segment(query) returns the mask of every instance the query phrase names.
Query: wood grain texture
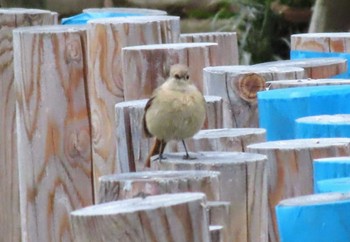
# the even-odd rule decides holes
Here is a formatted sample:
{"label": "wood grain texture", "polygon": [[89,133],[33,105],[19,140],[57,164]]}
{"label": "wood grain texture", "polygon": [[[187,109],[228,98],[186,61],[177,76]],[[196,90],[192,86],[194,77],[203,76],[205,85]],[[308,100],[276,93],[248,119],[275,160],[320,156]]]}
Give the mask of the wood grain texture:
{"label": "wood grain texture", "polygon": [[326,78],[330,78],[336,75],[343,73],[347,71],[347,60],[344,58],[308,58],[304,59],[284,60],[279,61],[267,62],[259,64],[253,65],[260,67],[299,67],[304,69],[305,73],[304,79],[305,78],[319,79]]}
{"label": "wood grain texture", "polygon": [[[221,96],[223,100],[224,115],[223,120],[225,128],[254,128],[258,127],[257,99],[255,94],[259,91],[265,90],[265,86],[260,82],[285,79],[293,79],[302,78],[304,74],[304,70],[297,67],[289,67],[269,68],[250,66],[218,66],[216,67],[208,67],[204,68],[204,95],[212,95]],[[261,78],[254,78],[250,85],[250,95],[249,102],[242,93],[244,89],[240,88],[240,81],[245,78],[248,78],[253,75]]]}
{"label": "wood grain texture", "polygon": [[53,12],[41,10],[29,9],[0,9],[0,81],[1,79],[0,88],[0,158],[1,162],[0,169],[0,228],[1,240],[11,242],[16,242],[21,241],[20,222],[19,195],[19,180],[18,171],[17,148],[16,119],[16,114],[15,107],[16,97],[14,81],[13,58],[13,37],[12,32],[15,28],[23,26],[42,25],[48,25],[57,23],[57,14]]}
{"label": "wood grain texture", "polygon": [[249,145],[247,151],[266,155],[268,157],[267,168],[268,186],[269,216],[269,242],[279,241],[278,237],[275,213],[275,206],[283,199],[313,193],[313,159],[329,157],[349,155],[350,149],[350,139],[346,138],[321,138],[319,139],[301,139],[278,141],[267,142]]}
{"label": "wood grain texture", "polygon": [[197,159],[187,160],[183,160],[184,153],[169,153],[165,154],[166,159],[164,159],[160,162],[154,155],[151,166],[160,170],[211,170],[221,172],[221,200],[231,202],[230,213],[230,236],[231,241],[253,242],[260,241],[267,241],[267,217],[268,213],[267,202],[267,180],[265,167],[267,159],[265,155],[239,152],[201,152],[189,154]]}
{"label": "wood grain texture", "polygon": [[90,135],[90,128],[86,95],[86,27],[56,26],[40,27],[22,28],[14,31],[14,60],[17,101],[16,105],[17,113],[18,155],[20,186],[20,202],[22,221],[22,241],[72,241],[72,236],[69,225],[69,213],[73,210],[91,204],[93,200],[92,187],[92,169]]}
{"label": "wood grain texture", "polygon": [[267,90],[270,90],[284,88],[298,87],[311,86],[332,85],[350,85],[350,80],[348,79],[298,79],[294,80],[284,80],[272,81],[266,82],[266,86]]}
{"label": "wood grain texture", "polygon": [[213,242],[224,242],[223,233],[223,226],[215,225],[210,225],[209,227],[210,237],[210,241]]}
{"label": "wood grain texture", "polygon": [[230,202],[226,201],[208,201],[207,204],[208,211],[209,225],[213,226],[217,225],[223,227],[221,228],[221,232],[220,241],[224,242],[228,242],[231,241],[229,235],[229,231],[230,211],[230,206],[231,206]]}
{"label": "wood grain texture", "polygon": [[324,52],[335,52],[350,53],[350,33],[345,32],[341,33],[313,33],[295,34],[291,35],[291,50],[309,51]]}
{"label": "wood grain texture", "polygon": [[218,44],[214,43],[173,43],[171,44],[147,45],[127,47],[123,48],[123,66],[124,94],[125,100],[131,100],[149,98],[154,90],[163,83],[168,78],[169,74],[170,66],[178,63],[183,64],[189,67],[189,75],[191,79],[200,91],[203,91],[203,68],[209,66],[213,66],[217,65]]}
{"label": "wood grain texture", "polygon": [[158,195],[169,193],[194,192],[199,192],[204,193],[209,201],[216,201],[220,200],[220,192],[219,181],[220,173],[212,171],[147,171],[143,172],[135,172],[110,175],[100,177],[99,185],[98,203],[102,203],[145,196]]}
{"label": "wood grain texture", "polygon": [[188,33],[180,35],[180,42],[190,43],[199,42],[213,42],[218,44],[218,65],[238,65],[239,63],[238,43],[237,38],[237,32],[208,32],[206,33]]}
{"label": "wood grain texture", "polygon": [[75,242],[109,242],[113,241],[118,242],[190,242],[210,242],[208,221],[205,206],[206,201],[204,193],[178,193],[176,194],[169,194],[130,199],[113,202],[105,203],[81,209],[71,213],[71,222],[75,237]]}
{"label": "wood grain texture", "polygon": [[[199,131],[194,137],[187,140],[186,145],[189,150],[196,151],[228,151],[245,152],[248,145],[255,143],[260,143],[266,141],[266,130],[258,128],[226,128],[220,129],[204,129]],[[183,145],[179,143],[175,146],[172,146],[171,152],[183,152],[184,150]]]}
{"label": "wood grain texture", "polygon": [[[138,100],[122,102],[115,105],[116,115],[116,131],[117,135],[116,139],[117,147],[117,158],[118,172],[142,171],[144,168],[144,163],[152,146],[153,142],[153,138],[146,138],[142,129],[142,118],[144,113],[144,109],[148,99],[141,99],[143,100]],[[207,107],[207,114],[203,128],[208,128],[213,129],[218,128],[222,128],[222,100],[220,97],[210,96],[205,96]],[[178,145],[176,141],[168,143],[166,150],[174,150]]]}
{"label": "wood grain texture", "polygon": [[169,16],[147,16],[145,17],[115,18],[95,20],[89,22],[88,27],[88,64],[89,68],[88,83],[92,130],[93,164],[95,191],[97,191],[98,179],[101,175],[110,174],[119,171],[116,160],[115,112],[114,107],[115,104],[124,100],[122,72],[122,57],[121,55],[122,47],[135,45],[154,44],[173,42],[178,40],[180,30],[179,23],[179,17]]}

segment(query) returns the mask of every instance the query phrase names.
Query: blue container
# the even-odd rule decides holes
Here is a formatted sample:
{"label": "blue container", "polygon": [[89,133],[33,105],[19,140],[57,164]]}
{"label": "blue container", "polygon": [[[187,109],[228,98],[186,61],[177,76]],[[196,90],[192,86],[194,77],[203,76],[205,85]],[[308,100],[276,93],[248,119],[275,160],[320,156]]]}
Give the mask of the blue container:
{"label": "blue container", "polygon": [[85,12],[71,17],[65,18],[62,19],[61,24],[65,25],[69,25],[86,24],[89,20],[96,19],[104,18],[117,17],[121,17],[140,16],[144,16],[146,15],[137,13],[117,12]]}
{"label": "blue container", "polygon": [[349,99],[350,101],[350,85],[343,85],[339,86],[319,86],[303,87],[279,89],[259,92],[258,97],[259,126],[267,130],[267,141],[293,139],[295,138],[295,120],[298,118],[314,115],[329,114],[336,114],[340,113],[349,114],[350,110]]}
{"label": "blue container", "polygon": [[315,184],[317,192],[320,193],[339,192],[350,192],[350,177],[345,177],[341,178],[338,178],[322,180],[319,181]]}

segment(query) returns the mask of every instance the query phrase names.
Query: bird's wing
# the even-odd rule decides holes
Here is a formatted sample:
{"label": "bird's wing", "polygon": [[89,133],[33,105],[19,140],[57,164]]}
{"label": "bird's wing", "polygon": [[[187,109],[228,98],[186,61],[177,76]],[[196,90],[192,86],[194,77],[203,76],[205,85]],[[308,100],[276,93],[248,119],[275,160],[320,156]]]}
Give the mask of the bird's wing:
{"label": "bird's wing", "polygon": [[153,95],[147,102],[145,107],[144,110],[144,114],[142,120],[143,131],[144,135],[148,138],[153,137],[153,136],[149,131],[147,127],[146,120],[146,114],[148,109],[152,104],[153,101],[155,97],[155,95]]}

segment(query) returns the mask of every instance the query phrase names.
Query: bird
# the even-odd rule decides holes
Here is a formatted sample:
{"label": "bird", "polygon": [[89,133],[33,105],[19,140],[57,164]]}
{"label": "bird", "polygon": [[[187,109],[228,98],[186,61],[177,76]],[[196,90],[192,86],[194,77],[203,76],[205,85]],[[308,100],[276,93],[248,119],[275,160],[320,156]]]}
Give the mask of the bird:
{"label": "bird", "polygon": [[187,66],[182,64],[176,64],[171,66],[169,76],[165,82],[154,91],[145,106],[144,113],[142,121],[143,131],[146,137],[155,137],[155,141],[145,162],[145,167],[150,167],[150,161],[152,156],[158,154],[159,160],[164,159],[163,154],[166,144],[171,140],[182,141],[186,153],[183,158],[186,159],[191,159],[188,152],[184,139],[192,137],[195,134],[202,128],[206,115],[206,103],[203,95],[193,83],[189,76],[189,70]]}

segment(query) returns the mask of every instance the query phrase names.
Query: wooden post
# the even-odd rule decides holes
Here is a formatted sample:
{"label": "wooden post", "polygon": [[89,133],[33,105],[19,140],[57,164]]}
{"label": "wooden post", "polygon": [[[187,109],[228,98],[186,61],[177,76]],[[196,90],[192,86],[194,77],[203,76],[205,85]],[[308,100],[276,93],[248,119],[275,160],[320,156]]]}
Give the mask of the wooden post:
{"label": "wooden post", "polygon": [[215,43],[175,43],[171,44],[148,45],[127,47],[123,48],[123,66],[124,94],[125,100],[131,100],[149,98],[154,90],[163,83],[169,74],[169,69],[171,65],[179,63],[189,66],[189,76],[199,90],[203,91],[203,68],[207,66],[217,65],[218,45]]}
{"label": "wooden post", "polygon": [[285,60],[269,62],[253,65],[260,67],[299,67],[305,69],[305,74],[304,78],[311,78],[315,79],[322,78],[330,78],[336,75],[346,72],[348,68],[347,64],[347,60],[343,58],[304,58],[306,59],[301,59]]}
{"label": "wooden post", "polygon": [[206,33],[188,33],[180,35],[180,42],[188,43],[199,42],[214,42],[218,44],[218,65],[239,65],[239,60],[238,45],[237,36],[236,32],[208,32]]}
{"label": "wooden post", "polygon": [[93,20],[88,23],[88,60],[89,72],[88,83],[91,119],[92,127],[92,147],[94,179],[94,186],[95,192],[97,192],[98,178],[102,175],[109,174],[117,172],[116,151],[115,116],[115,112],[114,108],[115,104],[124,100],[122,72],[122,59],[121,55],[122,47],[136,45],[163,43],[172,42],[178,40],[180,30],[179,23],[179,17],[167,16],[148,16],[144,17],[116,18]]}
{"label": "wooden post", "polygon": [[212,170],[221,172],[220,183],[220,187],[222,192],[221,196],[221,200],[231,202],[229,230],[231,241],[253,242],[260,241],[267,241],[267,188],[265,168],[266,162],[266,156],[257,154],[237,152],[203,152],[189,154],[197,159],[187,160],[183,160],[184,153],[171,153],[165,154],[166,159],[159,162],[156,155],[152,161],[152,167],[162,170]]}
{"label": "wooden post", "polygon": [[205,195],[201,193],[178,193],[153,196],[136,198],[100,204],[75,211],[71,213],[71,223],[75,238],[74,242],[109,242],[113,241],[118,242],[190,242],[210,242],[208,221],[205,209]]}
{"label": "wooden post", "polygon": [[[144,136],[141,124],[147,99],[142,100],[137,100],[119,103],[115,105],[116,113],[116,133],[118,134],[116,144],[117,142],[117,155],[118,167],[117,172],[143,171],[144,167],[144,163],[153,143],[153,139],[147,138]],[[209,128],[213,129],[218,128],[222,128],[222,100],[220,97],[210,96],[205,96],[207,107],[207,116],[204,124],[204,128]],[[177,146],[177,142],[169,142],[166,149],[171,150]]]}
{"label": "wooden post", "polygon": [[313,164],[313,172],[314,188],[314,192],[318,193],[317,186],[318,181],[335,178],[349,177],[350,175],[350,156],[346,156],[344,157],[332,157],[326,158],[314,159]]}
{"label": "wooden post", "polygon": [[57,25],[53,26],[22,28],[14,30],[14,60],[15,78],[17,90],[17,116],[18,156],[20,183],[20,198],[22,225],[22,241],[72,241],[72,235],[68,223],[68,215],[73,210],[91,204],[93,200],[92,183],[90,132],[87,101],[85,94],[87,69],[86,62],[86,30],[85,26],[77,27]]}
{"label": "wooden post", "polygon": [[333,115],[320,115],[310,116],[299,118],[295,120],[295,138],[306,138],[337,137],[350,137],[350,114],[335,114]]}
{"label": "wooden post", "polygon": [[288,79],[293,79],[302,78],[304,74],[303,69],[295,67],[277,68],[266,68],[250,66],[220,66],[216,67],[210,67],[204,68],[204,93],[207,95],[214,95],[223,97],[224,103],[224,128],[235,128],[258,127],[257,100],[257,92],[265,90],[265,81]]}
{"label": "wooden post", "polygon": [[268,159],[267,166],[268,188],[269,214],[269,242],[278,241],[278,237],[277,230],[275,212],[275,206],[283,199],[306,194],[311,194],[313,190],[313,181],[312,179],[313,169],[312,165],[313,159],[325,157],[348,155],[350,154],[350,139],[346,138],[325,138],[321,139],[301,139],[267,142],[249,145],[247,151],[267,155]]}
{"label": "wooden post", "polygon": [[19,201],[19,180],[18,171],[17,148],[16,115],[15,107],[16,97],[14,81],[13,50],[13,38],[12,31],[16,28],[23,26],[44,25],[57,24],[57,13],[43,10],[15,8],[9,9],[0,9],[0,50],[1,54],[0,65],[0,132],[0,212],[0,228],[1,240],[11,242],[16,242],[21,241],[21,231]]}
{"label": "wooden post", "polygon": [[213,242],[224,242],[223,235],[223,226],[215,225],[210,225],[209,227],[210,237],[210,241]]}
{"label": "wooden post", "polygon": [[[266,140],[265,136],[266,132],[264,129],[254,128],[225,128],[221,129],[207,129],[201,130],[195,135],[191,138],[186,141],[186,145],[189,150],[196,151],[233,151],[242,152],[246,151],[246,147],[251,144],[265,142]],[[183,145],[181,143],[177,143],[177,145],[172,147],[171,152],[175,152],[184,151]]]}
{"label": "wooden post", "polygon": [[280,202],[276,208],[276,210],[281,241],[316,241],[320,242],[339,241],[350,241],[350,235],[348,231],[350,230],[350,223],[348,219],[350,215],[350,195],[345,193],[328,193],[326,194],[318,194],[287,199]]}
{"label": "wooden post", "polygon": [[298,79],[294,80],[284,80],[272,81],[266,82],[266,86],[267,90],[296,87],[314,86],[333,85],[350,85],[350,80],[348,79]]}
{"label": "wooden post", "polygon": [[350,114],[350,106],[346,104],[350,94],[350,85],[334,85],[330,86],[322,86],[289,88],[265,91],[258,93],[259,121],[260,128],[265,128],[267,133],[266,135],[268,141],[293,139],[295,138],[295,121],[297,118],[315,115],[326,114]]}
{"label": "wooden post", "polygon": [[230,216],[231,218],[230,211],[230,206],[231,206],[230,202],[224,201],[209,201],[207,202],[207,206],[209,213],[209,217],[208,215],[209,220],[209,224],[213,226],[216,225],[222,226],[222,240],[223,242],[227,242],[232,241],[230,238],[229,234],[229,230]]}
{"label": "wooden post", "polygon": [[112,175],[102,176],[99,181],[100,186],[99,187],[98,202],[102,203],[132,198],[142,196],[158,195],[168,193],[191,192],[200,192],[204,193],[209,201],[220,201],[219,172],[207,171],[147,171],[145,172],[140,172],[124,173]]}

